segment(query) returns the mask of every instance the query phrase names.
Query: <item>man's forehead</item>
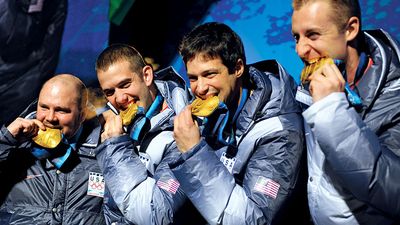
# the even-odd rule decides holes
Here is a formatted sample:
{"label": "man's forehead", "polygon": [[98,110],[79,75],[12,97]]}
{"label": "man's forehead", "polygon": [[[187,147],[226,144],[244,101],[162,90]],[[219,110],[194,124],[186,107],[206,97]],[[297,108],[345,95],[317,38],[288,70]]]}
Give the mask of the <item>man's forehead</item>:
{"label": "man's forehead", "polygon": [[211,71],[221,70],[225,68],[226,66],[221,62],[223,61],[219,58],[195,58],[187,63],[187,73],[193,75],[197,75]]}
{"label": "man's forehead", "polygon": [[66,105],[75,103],[78,101],[76,101],[79,97],[79,93],[77,89],[77,88],[72,85],[64,85],[60,83],[52,83],[54,84],[50,84],[43,87],[40,93],[38,102],[41,103],[45,103],[47,104],[52,103],[56,103],[62,105]]}

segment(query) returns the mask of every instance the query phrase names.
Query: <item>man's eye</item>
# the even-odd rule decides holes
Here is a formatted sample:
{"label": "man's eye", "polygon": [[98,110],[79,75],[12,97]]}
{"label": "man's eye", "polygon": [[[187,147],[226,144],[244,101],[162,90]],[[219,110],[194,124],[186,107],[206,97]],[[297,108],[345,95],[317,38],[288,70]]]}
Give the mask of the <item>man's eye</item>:
{"label": "man's eye", "polygon": [[119,87],[119,88],[124,89],[129,88],[131,84],[131,82],[126,82],[128,83],[122,83]]}
{"label": "man's eye", "polygon": [[197,77],[189,77],[189,81],[192,82],[193,82],[197,81]]}
{"label": "man's eye", "polygon": [[104,95],[107,97],[112,96],[114,93],[114,91],[108,90],[109,91],[104,91]]}
{"label": "man's eye", "polygon": [[57,113],[64,114],[70,113],[66,110],[57,110]]}
{"label": "man's eye", "polygon": [[310,33],[306,36],[310,39],[313,40],[314,40],[318,38],[319,36],[319,34],[314,32]]}
{"label": "man's eye", "polygon": [[206,74],[205,77],[210,78],[212,78],[218,74],[217,72],[210,72]]}

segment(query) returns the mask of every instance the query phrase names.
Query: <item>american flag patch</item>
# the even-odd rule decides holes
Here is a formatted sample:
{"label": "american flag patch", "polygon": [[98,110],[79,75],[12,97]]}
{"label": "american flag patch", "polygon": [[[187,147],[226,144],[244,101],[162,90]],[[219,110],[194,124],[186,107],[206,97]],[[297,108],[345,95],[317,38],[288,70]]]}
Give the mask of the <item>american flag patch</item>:
{"label": "american flag patch", "polygon": [[178,189],[180,185],[180,184],[177,180],[170,178],[172,179],[170,179],[166,181],[162,181],[161,179],[156,182],[157,186],[171,193],[175,194]]}
{"label": "american flag patch", "polygon": [[260,176],[259,176],[257,181],[255,184],[253,189],[258,192],[260,192],[274,199],[276,198],[280,187],[280,184],[270,179]]}

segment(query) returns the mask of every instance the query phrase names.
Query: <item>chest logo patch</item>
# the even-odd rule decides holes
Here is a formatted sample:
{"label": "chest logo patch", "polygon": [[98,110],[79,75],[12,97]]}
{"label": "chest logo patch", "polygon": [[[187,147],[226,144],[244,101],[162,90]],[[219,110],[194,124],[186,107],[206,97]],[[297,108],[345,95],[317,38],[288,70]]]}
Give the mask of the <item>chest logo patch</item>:
{"label": "chest logo patch", "polygon": [[94,172],[89,172],[89,176],[88,185],[87,195],[95,196],[103,198],[104,197],[105,185],[104,178],[102,174]]}

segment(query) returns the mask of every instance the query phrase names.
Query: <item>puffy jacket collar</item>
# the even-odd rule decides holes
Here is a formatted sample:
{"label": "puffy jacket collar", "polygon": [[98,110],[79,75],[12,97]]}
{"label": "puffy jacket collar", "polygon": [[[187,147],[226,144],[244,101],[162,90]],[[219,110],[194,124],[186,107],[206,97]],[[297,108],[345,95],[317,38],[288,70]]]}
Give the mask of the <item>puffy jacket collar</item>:
{"label": "puffy jacket collar", "polygon": [[169,108],[173,110],[175,113],[179,113],[188,103],[190,99],[189,98],[189,92],[188,88],[185,83],[184,79],[175,71],[171,66],[164,69],[157,71],[155,75],[155,83],[157,87],[167,104]]}
{"label": "puffy jacket collar", "polygon": [[[365,44],[367,53],[370,58],[372,58],[373,64],[361,78],[357,86],[360,96],[363,100],[363,114],[367,113],[373,102],[377,97],[378,93],[384,88],[384,85],[388,85],[392,88],[396,88],[391,84],[400,78],[400,67],[399,62],[400,52],[398,44],[389,34],[382,30],[372,30],[370,31],[365,31]],[[393,84],[399,88],[400,88],[400,84]]]}
{"label": "puffy jacket collar", "polygon": [[[82,146],[92,148],[96,148],[98,145],[100,141],[101,127],[97,117],[96,117],[92,119],[84,122],[83,125],[83,130],[81,135],[80,140]],[[81,141],[84,140],[83,142]]]}
{"label": "puffy jacket collar", "polygon": [[245,105],[236,122],[237,132],[239,136],[251,126],[252,122],[283,114],[295,112],[302,112],[298,104],[294,99],[294,95],[296,88],[296,84],[294,80],[276,60],[267,60],[248,65],[248,72],[250,83],[245,84],[252,92]]}

